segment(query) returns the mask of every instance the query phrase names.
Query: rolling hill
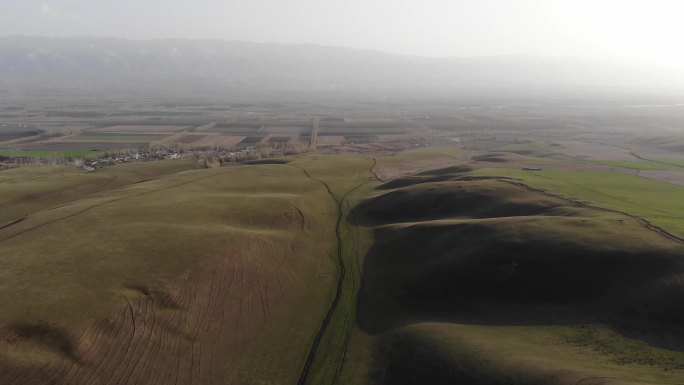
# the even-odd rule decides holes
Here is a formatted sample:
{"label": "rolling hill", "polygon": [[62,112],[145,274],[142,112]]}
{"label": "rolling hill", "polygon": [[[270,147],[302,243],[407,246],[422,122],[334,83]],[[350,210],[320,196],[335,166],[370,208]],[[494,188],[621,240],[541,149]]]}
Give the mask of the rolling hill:
{"label": "rolling hill", "polygon": [[[375,241],[363,263],[363,286],[359,297],[358,326],[371,340],[375,365],[369,375],[369,383],[386,384],[450,383],[497,384],[554,384],[599,383],[601,378],[612,383],[656,383],[681,378],[684,338],[684,309],[681,305],[684,296],[679,279],[684,270],[684,246],[649,229],[634,219],[619,214],[601,211],[568,200],[540,194],[505,180],[493,178],[467,178],[460,167],[430,172],[404,179],[406,187],[380,186],[375,195],[361,202],[354,210],[358,225],[374,227]],[[598,353],[594,366],[585,361]],[[531,364],[543,358],[544,364]],[[658,369],[646,370],[644,364]]]}

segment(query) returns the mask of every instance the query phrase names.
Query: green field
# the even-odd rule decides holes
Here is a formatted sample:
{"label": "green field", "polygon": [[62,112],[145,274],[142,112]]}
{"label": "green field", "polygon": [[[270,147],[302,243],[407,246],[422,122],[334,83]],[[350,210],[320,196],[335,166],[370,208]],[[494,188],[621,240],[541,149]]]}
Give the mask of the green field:
{"label": "green field", "polygon": [[547,170],[530,172],[516,169],[492,169],[478,169],[472,174],[479,176],[497,176],[517,179],[533,187],[598,206],[627,212],[639,216],[680,236],[684,236],[684,188],[667,183],[641,177],[606,171],[579,171]]}
{"label": "green field", "polygon": [[[341,281],[337,304],[330,314],[330,318],[320,336],[320,343],[312,352],[310,368],[306,374],[305,384],[325,385],[339,383],[339,375],[345,360],[347,348],[355,322],[356,308],[361,280],[360,276],[362,259],[371,237],[367,230],[360,229],[347,221],[352,209],[360,198],[368,194],[373,185],[369,179],[371,163],[370,159],[354,156],[323,156],[321,157],[305,158],[305,161],[296,161],[291,165],[303,167],[313,177],[328,185],[332,193],[331,199],[339,205],[338,229],[342,243],[339,249],[339,261],[344,267],[344,276],[339,276],[342,269],[338,269],[336,276]],[[338,170],[345,170],[342,174]]]}
{"label": "green field", "polygon": [[602,160],[593,162],[597,163],[612,166],[632,169],[641,170],[663,170],[684,171],[683,167],[678,167],[673,165],[669,165],[655,162],[647,161],[621,161]]}
{"label": "green field", "polygon": [[[28,215],[25,220],[0,230],[3,253],[0,294],[5,299],[0,323],[13,343],[0,345],[1,376],[23,375],[26,383],[42,383],[55,376],[74,383],[92,376],[165,384],[175,381],[157,373],[169,373],[185,383],[192,377],[199,383],[243,383],[277,378],[287,383],[296,383],[310,354],[313,363],[306,383],[332,382],[337,371],[329,362],[341,362],[353,323],[359,267],[350,265],[331,319],[323,329],[323,317],[332,307],[340,272],[338,263],[358,263],[355,230],[345,222],[352,194],[368,183],[370,160],[358,157],[300,157],[290,164],[262,165],[195,170],[192,163],[167,161],[114,166],[88,174],[69,168],[19,168],[0,173],[1,202],[6,222]],[[336,225],[340,225],[342,260],[337,257]],[[132,342],[133,346],[131,355],[116,349]],[[75,356],[83,356],[87,366],[71,362]],[[315,336],[320,333],[322,343],[312,352]],[[57,367],[73,367],[69,374],[59,373]],[[108,335],[105,320],[118,332]],[[342,217],[337,214],[338,201],[342,206]]]}
{"label": "green field", "polygon": [[[358,324],[352,335],[340,383],[360,381],[370,384],[450,383],[515,384],[575,384],[579,382],[629,384],[671,382],[684,378],[684,352],[644,342],[637,330],[663,327],[640,321],[631,323],[629,336],[619,333],[624,316],[612,317],[610,313],[624,314],[620,307],[641,304],[646,309],[662,300],[662,319],[680,317],[675,303],[681,299],[677,285],[666,285],[651,278],[650,268],[660,270],[654,275],[677,275],[681,268],[682,246],[640,226],[636,221],[620,214],[595,210],[499,181],[459,181],[460,176],[515,176],[536,187],[528,172],[505,169],[483,169],[469,173],[453,172],[453,180],[429,181],[435,176],[450,176],[444,171],[409,179],[414,184],[395,190],[388,187],[358,207],[370,219],[364,223],[375,227],[375,244],[365,259],[363,272],[366,289],[361,295]],[[641,178],[618,184],[624,174],[602,173],[583,175],[551,172],[556,178],[605,190],[598,180],[623,190],[636,189]],[[569,196],[584,190],[546,182],[545,186]],[[670,254],[675,267],[659,266],[658,257]],[[649,185],[638,196],[642,198],[660,190],[660,185]],[[661,196],[650,202],[655,208],[665,210]],[[676,201],[678,190],[668,190],[671,205]]]}
{"label": "green field", "polygon": [[23,150],[6,150],[0,149],[0,157],[12,157],[35,158],[84,158],[97,157],[104,154],[106,151],[98,150],[78,150],[56,151]]}
{"label": "green field", "polygon": [[653,160],[658,162],[667,163],[672,165],[681,166],[679,169],[680,171],[683,166],[684,168],[684,160],[682,159],[662,158],[654,158]]}
{"label": "green field", "polygon": [[182,171],[191,170],[197,167],[195,163],[188,161],[160,161],[156,162],[143,162],[119,165],[102,169],[92,173],[85,172],[74,167],[58,166],[20,167],[0,172],[0,225],[48,208],[76,200],[86,195],[118,188]]}
{"label": "green field", "polygon": [[[397,331],[404,341],[412,342],[416,350],[411,352],[402,340],[394,345],[399,357],[408,355],[415,361],[405,364],[439,370],[449,366],[457,373],[460,369],[463,377],[476,381],[480,378],[487,378],[487,384],[568,384],[587,383],[591,384],[606,383],[627,385],[648,384],[679,384],[682,375],[676,369],[662,369],[673,362],[683,362],[683,353],[654,348],[631,340],[625,343],[631,346],[616,354],[610,354],[605,351],[605,345],[599,345],[594,339],[578,343],[578,336],[589,330],[606,335],[615,335],[604,327],[589,325],[576,327],[562,326],[489,326],[446,323],[420,323]],[[639,363],[631,362],[628,358],[641,355],[649,357]],[[427,378],[430,374],[427,370],[422,373]]]}

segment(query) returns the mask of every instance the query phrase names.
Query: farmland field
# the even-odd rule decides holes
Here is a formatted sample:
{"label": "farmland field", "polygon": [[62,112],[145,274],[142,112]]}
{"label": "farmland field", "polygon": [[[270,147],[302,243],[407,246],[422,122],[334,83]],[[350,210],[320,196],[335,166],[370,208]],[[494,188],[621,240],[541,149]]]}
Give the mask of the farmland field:
{"label": "farmland field", "polygon": [[188,128],[184,126],[174,126],[136,125],[120,125],[118,126],[112,126],[102,127],[94,129],[89,130],[88,132],[95,133],[120,133],[143,134],[152,134],[159,133],[163,134],[176,132]]}
{"label": "farmland field", "polygon": [[[2,346],[3,378],[10,383],[44,383],[48,378],[81,382],[93,377],[152,383],[175,381],[242,383],[241,379],[263,376],[295,379],[303,359],[329,294],[333,276],[318,277],[316,272],[335,272],[330,254],[334,244],[334,226],[324,220],[334,208],[321,184],[306,178],[299,169],[287,166],[262,166],[201,172],[192,171],[80,198],[56,209],[32,213],[26,220],[2,230],[4,289],[23,287],[23,300],[5,303],[1,322],[7,326],[2,334],[14,342]],[[45,261],[41,256],[46,248],[62,250]],[[263,356],[265,346],[272,346],[275,340],[280,347]],[[26,238],[43,238],[26,249]],[[286,185],[273,178],[259,178],[264,173],[288,181]],[[32,286],[27,277],[42,280],[41,286]],[[264,364],[257,369],[249,362],[258,358]],[[82,264],[83,269],[59,269],[74,264]],[[213,214],[197,216],[200,206]],[[181,197],[190,193],[196,198],[188,202]],[[44,296],[47,292],[61,292],[60,297]],[[99,217],[96,226],[81,227]],[[173,214],[163,209],[173,201]],[[98,250],[83,245],[98,242]],[[86,306],[90,310],[85,314],[77,310]],[[35,259],[22,258],[29,252]]]}
{"label": "farmland field", "polygon": [[148,142],[160,140],[166,137],[165,135],[134,134],[94,133],[86,133],[73,136],[65,137],[64,140],[73,141],[84,141],[95,142],[114,141],[116,142],[121,141],[144,142]]}
{"label": "farmland field", "polygon": [[119,141],[106,141],[102,142],[80,141],[65,141],[61,142],[55,141],[49,142],[39,142],[21,145],[21,150],[34,151],[57,152],[64,152],[88,150],[107,150],[116,149],[137,148],[135,147],[143,148],[147,146],[149,142]]}
{"label": "farmland field", "polygon": [[199,146],[197,147],[205,146],[209,147],[218,146],[232,147],[237,145],[246,138],[243,136],[237,136],[221,134],[207,134],[209,135],[204,135],[199,139],[192,142],[192,146]]}
{"label": "farmland field", "polygon": [[0,149],[0,157],[34,157],[45,158],[54,157],[77,158],[95,157],[104,153],[100,150],[95,149],[89,150],[66,150],[62,151],[30,150],[10,150]]}

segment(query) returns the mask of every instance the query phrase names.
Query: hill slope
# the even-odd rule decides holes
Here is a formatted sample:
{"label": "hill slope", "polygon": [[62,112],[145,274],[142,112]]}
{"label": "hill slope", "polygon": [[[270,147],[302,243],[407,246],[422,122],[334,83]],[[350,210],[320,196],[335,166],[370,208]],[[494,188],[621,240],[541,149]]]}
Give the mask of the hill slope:
{"label": "hill slope", "polygon": [[[99,384],[242,383],[276,378],[295,383],[328,304],[335,277],[333,260],[335,207],[324,187],[296,168],[284,165],[263,165],[189,171],[153,176],[148,181],[105,189],[98,182],[110,176],[142,171],[135,165],[119,165],[98,174],[69,175],[68,170],[60,169],[66,179],[94,180],[95,193],[86,193],[67,203],[58,196],[53,209],[34,208],[25,220],[0,230],[2,311],[0,315],[0,384]],[[40,187],[49,193],[52,187],[48,182]],[[163,162],[148,164],[165,170]]]}
{"label": "hill slope", "polygon": [[[359,327],[374,338],[376,369],[369,382],[401,384],[464,382],[482,384],[518,383],[571,384],[586,377],[607,376],[615,383],[648,382],[662,367],[684,369],[684,293],[678,279],[684,272],[684,247],[625,216],[593,210],[562,199],[545,196],[499,180],[461,180],[457,171],[448,181],[433,182],[430,175],[412,177],[410,186],[382,192],[358,205],[356,215],[364,225],[375,225],[375,244],[365,258],[359,306]],[[664,377],[672,381],[684,378],[684,373],[676,371]],[[527,366],[544,355],[544,365]],[[647,370],[639,364],[653,364],[660,369]],[[524,333],[528,337],[516,340],[515,333]],[[495,351],[508,352],[499,359]]]}

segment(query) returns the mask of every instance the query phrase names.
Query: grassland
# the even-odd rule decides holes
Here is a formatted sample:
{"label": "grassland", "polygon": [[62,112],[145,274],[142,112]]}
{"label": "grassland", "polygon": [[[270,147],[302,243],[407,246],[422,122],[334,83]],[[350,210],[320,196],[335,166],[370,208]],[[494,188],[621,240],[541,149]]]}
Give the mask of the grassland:
{"label": "grassland", "polygon": [[659,162],[664,163],[668,163],[670,164],[679,166],[684,167],[684,160],[680,159],[664,158],[656,158],[653,160]]}
{"label": "grassland", "polygon": [[389,180],[400,176],[414,174],[421,171],[438,168],[445,164],[452,164],[460,160],[459,156],[460,152],[459,148],[455,146],[441,146],[437,147],[420,147],[387,155],[375,156],[376,163],[374,169],[375,176],[381,180]]}
{"label": "grassland", "polygon": [[[117,185],[110,178],[137,179],[121,171],[105,177],[97,174],[70,175],[64,170],[26,170],[25,174],[4,174],[3,184],[25,185],[33,191],[43,189],[49,198],[52,183],[63,179],[67,185],[53,186],[61,192],[70,184],[87,185],[87,178],[97,179],[90,191],[65,204],[61,195],[54,199],[55,208],[29,207],[23,211],[32,213],[25,220],[0,230],[3,253],[0,294],[5,299],[0,323],[3,342],[0,351],[3,383],[83,383],[113,379],[125,383],[252,383],[276,378],[285,383],[295,383],[334,296],[337,279],[335,222],[338,206],[322,183],[290,165],[279,164],[185,171],[153,176],[141,183]],[[345,195],[355,184],[367,181],[367,159],[343,160],[302,158],[293,163],[310,171],[312,176],[327,182],[334,194]],[[344,334],[354,318],[344,318],[355,297],[345,293],[330,328],[324,330],[323,341],[331,341]],[[324,342],[315,359],[339,355],[338,347]],[[7,203],[26,195],[18,187],[3,199]],[[358,167],[349,178],[335,167]],[[350,252],[343,244],[345,260]]]}
{"label": "grassland", "polygon": [[368,384],[466,383],[493,384],[676,383],[683,378],[684,352],[662,346],[673,337],[667,330],[678,330],[682,314],[675,304],[681,296],[677,285],[665,283],[682,271],[681,255],[684,250],[680,245],[640,226],[634,219],[612,212],[600,211],[495,180],[470,181],[463,176],[493,176],[497,170],[459,171],[454,168],[413,177],[410,185],[396,189],[393,182],[358,206],[359,224],[375,228],[375,242],[363,262],[364,285],[359,308],[359,328],[354,331],[347,354],[350,359],[340,375],[344,382],[362,378]]}
{"label": "grassland", "polygon": [[22,218],[33,213],[79,199],[87,195],[123,187],[167,175],[197,168],[196,164],[190,161],[178,161],[174,160],[149,163],[134,163],[105,168],[93,173],[87,173],[74,167],[60,166],[21,167],[0,172],[0,225]]}
{"label": "grassland", "polygon": [[654,224],[664,228],[680,236],[684,236],[684,211],[683,188],[667,183],[641,177],[614,172],[600,171],[546,170],[532,172],[515,169],[481,169],[474,172],[473,176],[485,176],[515,178],[533,187],[602,207],[623,211],[642,217]]}
{"label": "grassland", "polygon": [[632,169],[639,170],[667,170],[682,171],[682,168],[670,165],[655,162],[647,161],[618,161],[603,160],[595,162],[607,165],[612,166]]}
{"label": "grassland", "polygon": [[56,151],[34,150],[10,150],[0,149],[0,157],[12,157],[35,158],[82,158],[97,157],[105,153],[105,151],[99,150],[76,150]]}
{"label": "grassland", "polygon": [[[370,159],[354,156],[324,156],[313,158],[307,158],[307,162],[294,162],[292,166],[304,168],[308,175],[326,185],[330,196],[338,208],[336,231],[339,236],[337,255],[338,268],[335,275],[338,280],[338,284],[332,297],[332,306],[323,322],[299,380],[299,384],[336,384],[345,360],[345,356],[356,317],[356,306],[360,283],[361,263],[360,257],[365,251],[369,234],[361,231],[348,221],[351,209],[359,198],[365,195],[372,185],[369,180],[371,163]],[[341,174],[338,170],[345,170]]]}
{"label": "grassland", "polygon": [[[609,383],[630,385],[641,384],[681,383],[681,376],[676,369],[664,370],[656,364],[645,362],[638,364],[624,361],[622,356],[609,354],[596,348],[593,340],[582,347],[569,341],[570,335],[579,334],[588,329],[612,333],[600,327],[584,326],[577,327],[559,326],[486,326],[435,322],[411,325],[385,337],[390,341],[382,353],[382,360],[387,367],[393,368],[396,372],[390,374],[393,383],[402,384],[412,383],[407,377],[413,375],[419,375],[426,379],[444,380],[438,376],[446,371],[451,373],[450,379],[455,382],[493,384],[592,384]],[[660,356],[681,362],[682,354],[664,350],[654,352],[652,347],[638,346],[632,354],[648,354],[649,359]],[[383,374],[373,373],[377,377]],[[419,372],[412,371],[419,368]]]}
{"label": "grassland", "polygon": [[276,379],[285,383],[338,384],[356,319],[362,260],[373,234],[349,221],[354,206],[376,186],[370,170],[373,160],[360,156],[307,155],[274,164],[264,163],[219,169],[193,170],[193,165],[175,161],[119,165],[87,174],[70,168],[42,167],[9,170],[0,175],[0,183],[8,186],[0,202],[7,210],[7,222],[21,216],[26,219],[0,230],[3,258],[1,296],[8,299],[13,291],[22,291],[22,297],[4,302],[0,331],[6,343],[0,344],[0,366],[6,383],[85,383],[93,379],[148,383],[251,383]]}
{"label": "grassland", "polygon": [[[568,198],[637,215],[683,236],[681,187],[608,170],[606,166],[639,170],[675,170],[658,162],[595,159],[564,154],[555,132],[548,141],[509,131],[510,120],[484,118],[468,108],[449,119],[450,108],[444,107],[444,117],[422,120],[423,110],[417,109],[415,126],[437,126],[429,135],[441,135],[442,126],[451,136],[426,139],[403,137],[385,145],[356,146],[368,153],[327,155],[315,153],[216,169],[196,169],[194,163],[178,161],[118,165],[87,174],[70,168],[25,168],[0,172],[0,226],[13,223],[0,230],[0,299],[0,384],[116,384],[411,384],[440,383],[572,385],[682,383],[683,352],[670,342],[682,341],[681,247],[621,213],[597,210],[495,179],[514,180]],[[254,106],[223,108],[221,114],[202,121],[227,121],[195,128],[201,121],[177,121],[170,126],[108,126],[61,139],[60,146],[120,145],[156,141],[199,147],[298,138],[311,129],[308,117],[283,104],[283,117],[254,111]],[[383,135],[416,132],[393,119],[344,119],[332,108],[326,114],[340,117],[321,122],[322,131],[365,142],[379,140]],[[567,126],[556,118],[518,121],[513,127],[558,125],[563,136]],[[520,171],[527,163],[544,164],[544,171]],[[464,145],[424,146],[438,141],[455,143],[457,137]],[[497,109],[495,114],[518,114],[515,110]],[[319,151],[346,151],[340,146]],[[571,170],[576,164],[589,171]]]}

